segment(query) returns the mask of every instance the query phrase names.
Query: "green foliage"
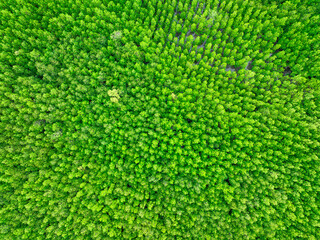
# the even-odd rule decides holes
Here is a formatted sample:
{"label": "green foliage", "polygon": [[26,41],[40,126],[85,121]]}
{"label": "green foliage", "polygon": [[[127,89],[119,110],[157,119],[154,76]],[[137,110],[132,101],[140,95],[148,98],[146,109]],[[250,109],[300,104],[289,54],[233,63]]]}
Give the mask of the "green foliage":
{"label": "green foliage", "polygon": [[131,0],[127,1],[7,0],[0,3],[0,239],[269,239],[320,239],[320,167],[319,163],[320,143],[320,78],[319,5],[317,0],[288,0],[280,1],[258,0],[213,0],[185,1]]}
{"label": "green foliage", "polygon": [[122,32],[120,31],[114,31],[111,35],[111,39],[112,39],[116,41],[122,38]]}

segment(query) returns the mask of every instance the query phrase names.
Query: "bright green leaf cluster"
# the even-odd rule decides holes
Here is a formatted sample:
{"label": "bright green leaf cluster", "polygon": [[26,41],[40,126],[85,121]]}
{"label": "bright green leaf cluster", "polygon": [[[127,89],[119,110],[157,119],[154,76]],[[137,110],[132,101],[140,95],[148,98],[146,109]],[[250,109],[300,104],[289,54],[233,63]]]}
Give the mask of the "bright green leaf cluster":
{"label": "bright green leaf cluster", "polygon": [[320,164],[320,47],[319,2],[315,0],[285,0],[281,1],[259,0],[91,0],[78,1],[70,0],[7,0],[0,2],[0,233],[0,239],[254,239],[320,239]]}

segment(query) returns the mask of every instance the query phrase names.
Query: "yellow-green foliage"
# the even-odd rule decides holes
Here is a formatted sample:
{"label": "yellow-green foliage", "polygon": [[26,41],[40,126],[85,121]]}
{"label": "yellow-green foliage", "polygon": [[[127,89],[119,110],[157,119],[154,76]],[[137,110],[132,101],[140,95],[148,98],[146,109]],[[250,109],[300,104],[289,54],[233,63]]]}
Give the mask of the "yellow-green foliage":
{"label": "yellow-green foliage", "polygon": [[299,239],[320,240],[320,89],[320,49],[319,0],[76,0],[0,0],[0,240],[29,240],[52,239],[56,240],[189,239],[209,240],[236,239],[294,240]]}
{"label": "yellow-green foliage", "polygon": [[114,90],[109,90],[108,93],[109,96],[111,101],[117,103],[119,102],[120,97],[118,92],[115,88]]}

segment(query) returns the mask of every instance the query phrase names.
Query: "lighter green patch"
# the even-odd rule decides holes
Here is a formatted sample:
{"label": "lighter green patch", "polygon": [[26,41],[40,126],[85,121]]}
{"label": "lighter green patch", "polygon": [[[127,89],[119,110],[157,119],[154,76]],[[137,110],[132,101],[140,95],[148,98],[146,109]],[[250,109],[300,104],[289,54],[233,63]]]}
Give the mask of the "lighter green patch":
{"label": "lighter green patch", "polygon": [[118,103],[120,98],[120,96],[117,89],[112,89],[114,90],[110,90],[109,89],[108,94],[110,98],[111,102]]}

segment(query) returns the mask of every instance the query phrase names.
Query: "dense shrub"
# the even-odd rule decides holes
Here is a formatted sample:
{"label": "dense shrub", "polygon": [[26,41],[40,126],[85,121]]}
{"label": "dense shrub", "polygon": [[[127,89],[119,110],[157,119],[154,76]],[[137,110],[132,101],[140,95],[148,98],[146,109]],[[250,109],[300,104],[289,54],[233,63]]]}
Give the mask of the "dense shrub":
{"label": "dense shrub", "polygon": [[320,44],[319,5],[316,0],[269,1],[265,0],[113,0],[58,0],[1,0],[0,5],[0,220],[0,239],[15,239],[320,239],[319,157],[320,149]]}

